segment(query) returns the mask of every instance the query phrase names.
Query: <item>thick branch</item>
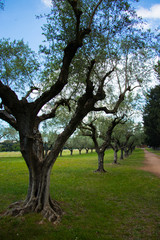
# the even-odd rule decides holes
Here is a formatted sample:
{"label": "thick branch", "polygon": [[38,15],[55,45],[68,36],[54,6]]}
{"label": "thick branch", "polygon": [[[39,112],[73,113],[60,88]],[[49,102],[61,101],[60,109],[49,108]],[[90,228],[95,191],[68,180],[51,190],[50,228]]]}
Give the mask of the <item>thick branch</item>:
{"label": "thick branch", "polygon": [[35,113],[37,114],[40,110],[46,103],[52,99],[61,92],[64,87],[67,83],[68,82],[69,68],[72,61],[78,49],[78,48],[82,47],[83,43],[83,40],[85,37],[87,35],[92,31],[88,28],[81,30],[80,29],[80,17],[82,13],[77,7],[77,1],[75,0],[68,0],[69,3],[72,7],[75,14],[77,20],[76,25],[76,39],[68,43],[68,44],[64,50],[64,56],[63,58],[61,70],[57,81],[56,82],[50,89],[42,94],[40,98],[38,98],[35,102],[35,109],[36,109]]}
{"label": "thick branch", "polygon": [[19,104],[20,102],[17,96],[13,90],[9,87],[5,85],[0,81],[0,97],[2,100],[2,104],[8,107],[8,108],[12,113],[15,116],[19,107]]}
{"label": "thick branch", "polygon": [[97,139],[97,133],[96,128],[93,124],[93,123],[92,121],[89,125],[89,127],[90,127],[92,132],[92,136],[91,137],[94,143],[96,151],[100,148],[99,147]]}
{"label": "thick branch", "polygon": [[92,60],[90,66],[89,65],[88,70],[86,78],[86,82],[87,86],[86,91],[87,94],[93,94],[93,91],[94,89],[92,81],[90,79],[91,73],[95,63],[95,60]]}
{"label": "thick branch", "polygon": [[40,98],[38,98],[35,102],[35,114],[37,114],[40,110],[46,103],[52,99],[61,92],[64,87],[67,83],[68,81],[69,69],[71,62],[75,55],[77,51],[82,45],[83,40],[86,35],[90,33],[90,30],[88,29],[84,29],[84,30],[80,32],[79,38],[75,40],[70,42],[64,50],[64,54],[62,67],[57,81],[50,89],[42,94]]}
{"label": "thick branch", "polygon": [[0,118],[8,123],[14,128],[17,130],[18,130],[17,123],[14,117],[11,115],[5,110],[0,110]]}
{"label": "thick branch", "polygon": [[[109,77],[114,70],[114,67],[113,69],[106,73],[103,78],[101,78],[99,86],[97,93],[95,97],[100,98],[100,99],[104,99],[105,97],[105,93],[103,87],[104,87],[104,83],[107,77]],[[101,95],[101,98],[100,97]]]}
{"label": "thick branch", "polygon": [[130,85],[129,87],[125,89],[123,93],[120,94],[118,101],[117,101],[113,110],[113,113],[116,113],[120,105],[123,101],[126,93],[127,91],[131,91]]}
{"label": "thick branch", "polygon": [[68,0],[69,3],[72,7],[75,14],[76,20],[76,37],[78,38],[79,37],[80,23],[80,18],[82,14],[82,11],[77,8],[77,0]]}

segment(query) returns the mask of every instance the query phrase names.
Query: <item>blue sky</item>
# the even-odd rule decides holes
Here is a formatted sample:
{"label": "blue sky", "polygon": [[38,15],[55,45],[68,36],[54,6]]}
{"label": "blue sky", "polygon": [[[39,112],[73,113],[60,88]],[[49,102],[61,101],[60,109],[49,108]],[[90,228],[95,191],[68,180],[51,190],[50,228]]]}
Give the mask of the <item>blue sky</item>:
{"label": "blue sky", "polygon": [[[30,47],[36,51],[38,51],[38,47],[42,42],[44,38],[42,35],[41,27],[45,20],[43,19],[38,20],[35,16],[40,14],[49,12],[50,0],[0,0],[5,2],[5,7],[4,11],[0,10],[0,38],[10,38],[11,40],[16,39],[21,39],[23,38],[25,42],[28,42]],[[148,24],[150,27],[160,25],[160,0],[140,0],[140,2],[135,4],[139,15],[143,17],[147,17]]]}

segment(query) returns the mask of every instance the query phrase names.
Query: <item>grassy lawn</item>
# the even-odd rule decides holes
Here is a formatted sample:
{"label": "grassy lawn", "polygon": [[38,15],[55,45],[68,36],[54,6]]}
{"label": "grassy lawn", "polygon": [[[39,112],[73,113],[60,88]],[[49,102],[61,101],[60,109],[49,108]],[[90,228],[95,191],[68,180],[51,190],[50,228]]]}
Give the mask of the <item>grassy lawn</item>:
{"label": "grassy lawn", "polygon": [[[143,149],[136,149],[132,155],[125,160],[121,160],[119,165],[113,165],[113,150],[107,150],[105,157],[105,168],[108,173],[102,174],[92,172],[97,169],[97,157],[95,153],[84,154],[80,155],[76,152],[71,157],[67,151],[58,159],[53,168],[51,179],[51,197],[60,202],[62,208],[65,213],[60,224],[55,226],[47,222],[40,226],[41,215],[37,214],[29,214],[18,218],[6,217],[0,218],[0,240],[7,240],[80,240],[160,240],[160,198],[159,193],[160,179],[155,176],[140,169],[143,163],[144,157]],[[7,156],[3,153],[0,157],[0,212],[4,211],[10,203],[25,198],[27,192],[28,180],[28,172],[24,162],[20,154],[11,154]]]}

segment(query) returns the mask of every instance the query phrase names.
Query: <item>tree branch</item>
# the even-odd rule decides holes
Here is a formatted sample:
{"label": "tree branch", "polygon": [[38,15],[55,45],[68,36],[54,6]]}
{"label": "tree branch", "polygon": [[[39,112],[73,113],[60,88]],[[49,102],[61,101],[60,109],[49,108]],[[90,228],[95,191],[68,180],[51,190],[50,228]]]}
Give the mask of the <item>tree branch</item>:
{"label": "tree branch", "polygon": [[2,100],[2,105],[6,106],[12,113],[12,115],[16,116],[17,110],[18,110],[20,106],[20,102],[15,92],[13,91],[12,90],[9,86],[5,85],[0,81],[0,97]]}
{"label": "tree branch", "polygon": [[72,7],[75,14],[76,20],[77,21],[76,24],[76,34],[77,40],[79,36],[80,24],[80,18],[82,14],[82,11],[77,8],[77,0],[67,0]]}
{"label": "tree branch", "polygon": [[18,130],[17,122],[16,122],[15,118],[11,115],[5,110],[0,110],[0,118],[8,123],[14,128],[17,130]]}
{"label": "tree branch", "polygon": [[71,62],[75,55],[77,51],[82,45],[83,40],[86,35],[90,33],[90,30],[88,29],[84,29],[84,30],[80,32],[79,38],[69,43],[68,44],[64,50],[64,55],[61,70],[58,79],[54,85],[49,89],[51,90],[46,91],[36,100],[34,104],[35,106],[35,114],[37,114],[42,107],[49,101],[59,94],[67,83],[68,81],[69,69]]}
{"label": "tree branch", "polygon": [[86,93],[90,95],[91,93],[93,96],[93,91],[94,89],[92,81],[90,79],[91,73],[95,63],[95,60],[92,60],[90,66],[89,65],[88,70],[86,78],[86,82],[87,86],[86,89]]}
{"label": "tree branch", "polygon": [[46,114],[44,114],[40,116],[37,117],[37,122],[39,123],[43,121],[48,119],[53,118],[55,117],[56,111],[60,105],[65,106],[67,106],[70,112],[71,110],[69,103],[69,99],[65,100],[67,99],[61,99],[60,101],[56,102],[53,108],[50,113]]}
{"label": "tree branch", "polygon": [[106,113],[107,114],[113,114],[117,112],[120,105],[123,101],[126,93],[127,91],[131,91],[131,89],[129,86],[128,88],[124,90],[124,92],[119,95],[119,98],[116,103],[113,109],[110,110],[106,107],[95,107],[94,106],[93,111],[98,111],[96,112],[101,111],[102,111]]}
{"label": "tree branch", "polygon": [[101,78],[98,90],[97,89],[97,93],[95,97],[95,98],[99,98],[99,100],[101,100],[105,98],[105,93],[103,88],[104,86],[105,79],[110,76],[112,72],[113,72],[115,68],[113,68],[113,69],[106,73],[103,77],[104,78]]}
{"label": "tree branch", "polygon": [[104,0],[100,0],[95,7],[95,9],[94,9],[92,14],[90,20],[88,27],[90,29],[91,29],[91,25],[95,14],[99,6],[102,2]]}

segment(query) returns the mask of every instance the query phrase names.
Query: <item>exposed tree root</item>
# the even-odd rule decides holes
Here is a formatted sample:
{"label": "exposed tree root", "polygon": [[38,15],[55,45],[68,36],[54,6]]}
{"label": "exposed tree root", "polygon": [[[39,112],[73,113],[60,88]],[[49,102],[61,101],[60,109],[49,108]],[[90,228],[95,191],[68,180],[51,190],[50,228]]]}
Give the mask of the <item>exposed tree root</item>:
{"label": "exposed tree root", "polygon": [[32,201],[26,202],[27,201],[22,201],[11,204],[8,209],[3,215],[4,216],[10,216],[19,217],[32,212],[41,213],[43,217],[42,221],[40,223],[42,224],[44,219],[45,219],[55,224],[58,224],[60,221],[63,213],[58,203],[58,202],[50,200],[50,203],[43,207],[39,205],[37,205],[37,203],[36,199],[32,199]]}

